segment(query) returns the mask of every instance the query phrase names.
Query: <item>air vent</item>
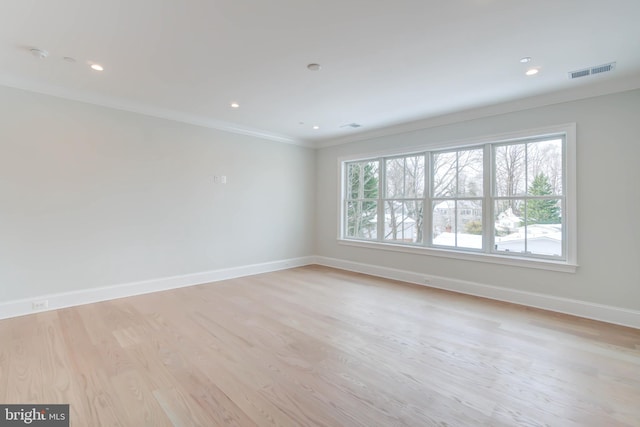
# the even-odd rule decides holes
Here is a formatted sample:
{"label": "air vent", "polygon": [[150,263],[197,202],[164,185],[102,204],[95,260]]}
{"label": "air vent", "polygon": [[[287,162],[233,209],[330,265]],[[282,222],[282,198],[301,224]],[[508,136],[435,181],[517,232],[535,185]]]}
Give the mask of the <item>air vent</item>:
{"label": "air vent", "polygon": [[615,63],[610,63],[608,64],[602,65],[595,67],[594,66],[591,70],[591,74],[598,74],[600,73],[612,71],[615,67]]}
{"label": "air vent", "polygon": [[572,79],[583,77],[590,75],[590,69],[583,69],[585,70],[581,70],[569,72],[569,77]]}
{"label": "air vent", "polygon": [[357,128],[361,127],[361,125],[357,123],[349,123],[351,124],[346,124],[339,127],[344,128],[349,127],[352,128]]}
{"label": "air vent", "polygon": [[580,70],[572,71],[568,73],[570,79],[572,79],[589,76],[590,75],[598,74],[611,71],[615,69],[616,63],[612,61],[612,63],[596,66],[585,69]]}

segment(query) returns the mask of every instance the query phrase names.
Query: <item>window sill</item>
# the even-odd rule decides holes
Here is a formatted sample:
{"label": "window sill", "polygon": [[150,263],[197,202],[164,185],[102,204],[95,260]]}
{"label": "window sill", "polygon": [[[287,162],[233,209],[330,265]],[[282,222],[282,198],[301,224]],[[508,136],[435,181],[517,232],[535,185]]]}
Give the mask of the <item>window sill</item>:
{"label": "window sill", "polygon": [[543,259],[537,259],[523,258],[493,254],[465,252],[446,249],[412,246],[400,245],[389,243],[361,241],[357,240],[338,239],[338,243],[342,245],[387,251],[416,254],[439,257],[461,260],[497,264],[518,267],[538,269],[570,273],[575,273],[578,265],[561,261],[555,261]]}

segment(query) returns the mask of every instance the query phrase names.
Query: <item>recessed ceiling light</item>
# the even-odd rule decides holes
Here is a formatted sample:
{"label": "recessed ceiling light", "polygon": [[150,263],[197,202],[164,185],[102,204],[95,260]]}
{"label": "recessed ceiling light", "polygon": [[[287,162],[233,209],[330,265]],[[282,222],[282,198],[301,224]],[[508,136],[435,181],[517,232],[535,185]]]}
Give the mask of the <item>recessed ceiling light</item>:
{"label": "recessed ceiling light", "polygon": [[312,71],[318,71],[322,68],[320,64],[315,63],[311,63],[307,65],[307,68]]}
{"label": "recessed ceiling light", "polygon": [[536,75],[539,71],[539,70],[535,68],[532,68],[528,70],[524,73],[528,76],[531,76]]}
{"label": "recessed ceiling light", "polygon": [[312,128],[315,130],[318,130],[320,127],[318,125],[314,125]]}
{"label": "recessed ceiling light", "polygon": [[533,59],[530,57],[524,57],[520,59],[520,63],[528,63]]}
{"label": "recessed ceiling light", "polygon": [[102,71],[105,69],[99,64],[93,64],[89,67],[92,69],[96,71]]}
{"label": "recessed ceiling light", "polygon": [[233,102],[230,104],[231,108],[239,108],[240,105],[236,102]]}

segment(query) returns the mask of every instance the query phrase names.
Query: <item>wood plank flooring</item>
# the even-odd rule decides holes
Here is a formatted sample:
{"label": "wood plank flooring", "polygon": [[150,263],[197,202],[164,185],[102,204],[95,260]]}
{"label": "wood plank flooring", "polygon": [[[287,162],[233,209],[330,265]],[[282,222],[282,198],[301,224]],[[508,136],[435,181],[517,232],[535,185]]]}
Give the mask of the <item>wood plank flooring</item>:
{"label": "wood plank flooring", "polygon": [[0,321],[0,403],[70,403],[72,426],[367,426],[640,426],[640,330],[623,327],[316,266],[312,266],[88,305]]}

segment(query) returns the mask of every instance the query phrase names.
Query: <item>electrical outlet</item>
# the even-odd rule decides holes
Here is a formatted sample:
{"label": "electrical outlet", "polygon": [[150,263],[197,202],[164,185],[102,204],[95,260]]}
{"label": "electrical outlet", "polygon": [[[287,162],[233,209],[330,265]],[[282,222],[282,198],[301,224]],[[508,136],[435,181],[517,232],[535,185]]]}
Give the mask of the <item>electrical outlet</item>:
{"label": "electrical outlet", "polygon": [[40,300],[42,301],[38,301],[32,302],[32,310],[42,310],[48,308],[48,300]]}

